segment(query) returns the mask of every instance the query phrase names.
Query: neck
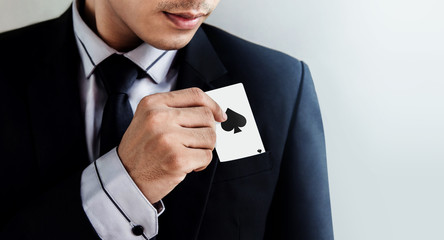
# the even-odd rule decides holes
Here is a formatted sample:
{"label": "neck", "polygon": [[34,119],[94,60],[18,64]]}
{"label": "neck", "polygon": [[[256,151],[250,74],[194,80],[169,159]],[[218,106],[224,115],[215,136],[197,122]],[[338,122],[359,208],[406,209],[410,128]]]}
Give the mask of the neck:
{"label": "neck", "polygon": [[103,0],[85,0],[85,4],[80,7],[79,11],[87,25],[106,43],[111,47],[121,52],[127,52],[139,46],[142,42],[132,31],[116,14],[110,5],[109,1]]}
{"label": "neck", "polygon": [[95,9],[95,1],[93,0],[86,0],[84,4],[79,4],[79,9],[78,9],[80,14],[84,20],[85,22],[89,27],[91,29],[96,33],[97,33],[96,23],[95,14],[94,15]]}

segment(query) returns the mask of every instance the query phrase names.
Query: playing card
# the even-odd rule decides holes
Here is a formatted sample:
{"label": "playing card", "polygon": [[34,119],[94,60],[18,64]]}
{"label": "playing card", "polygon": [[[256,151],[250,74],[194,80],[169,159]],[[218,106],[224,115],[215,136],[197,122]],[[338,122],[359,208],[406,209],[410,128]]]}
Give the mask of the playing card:
{"label": "playing card", "polygon": [[218,103],[221,108],[225,111],[228,117],[227,121],[216,124],[216,134],[217,138],[216,147],[216,151],[221,162],[229,161],[264,153],[265,151],[249,102],[244,88],[243,83],[237,84],[217,89],[206,92],[212,99]]}

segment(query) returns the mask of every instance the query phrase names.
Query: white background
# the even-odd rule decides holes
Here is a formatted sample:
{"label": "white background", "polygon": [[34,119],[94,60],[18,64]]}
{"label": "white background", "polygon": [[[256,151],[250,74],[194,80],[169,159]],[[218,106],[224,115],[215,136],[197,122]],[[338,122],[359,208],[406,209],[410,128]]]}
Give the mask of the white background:
{"label": "white background", "polygon": [[[222,0],[217,10],[208,21],[235,34],[264,45],[283,51],[308,63],[315,81],[324,121],[327,143],[329,174],[335,234],[337,240],[391,240],[444,239],[444,129],[444,2],[437,0],[314,0],[306,1],[284,0]],[[57,16],[68,6],[70,0],[0,0],[0,32],[39,20]]]}

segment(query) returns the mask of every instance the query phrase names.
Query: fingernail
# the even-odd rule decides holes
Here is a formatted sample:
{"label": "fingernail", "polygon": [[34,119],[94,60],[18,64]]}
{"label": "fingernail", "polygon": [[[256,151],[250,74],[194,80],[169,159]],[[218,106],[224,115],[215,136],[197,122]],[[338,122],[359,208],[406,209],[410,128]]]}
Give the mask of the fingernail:
{"label": "fingernail", "polygon": [[223,114],[223,119],[226,120],[227,120],[228,117],[226,113],[224,111]]}

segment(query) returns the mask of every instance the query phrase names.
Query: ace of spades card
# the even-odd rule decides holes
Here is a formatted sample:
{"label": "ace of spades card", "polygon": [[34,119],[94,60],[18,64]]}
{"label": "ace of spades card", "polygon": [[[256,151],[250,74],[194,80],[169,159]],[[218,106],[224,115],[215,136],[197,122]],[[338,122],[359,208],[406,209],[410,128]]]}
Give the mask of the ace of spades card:
{"label": "ace of spades card", "polygon": [[216,137],[217,135],[216,150],[217,154],[221,162],[231,161],[259,154],[266,152],[265,151],[247,96],[244,87],[242,83],[238,83],[233,85],[213,90],[206,92],[213,100],[217,102],[222,109],[227,114],[228,118],[225,122],[216,124]]}

